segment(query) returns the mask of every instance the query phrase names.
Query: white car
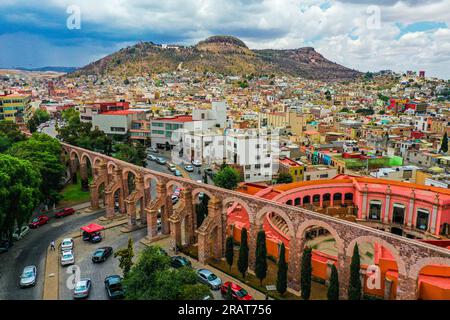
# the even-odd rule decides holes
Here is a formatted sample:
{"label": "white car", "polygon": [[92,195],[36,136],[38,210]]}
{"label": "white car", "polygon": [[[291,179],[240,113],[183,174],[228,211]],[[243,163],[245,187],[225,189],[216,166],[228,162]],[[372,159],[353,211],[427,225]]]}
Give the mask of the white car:
{"label": "white car", "polygon": [[193,160],[192,163],[192,165],[199,167],[202,165],[201,161],[197,160]]}
{"label": "white car", "polygon": [[74,264],[74,256],[73,251],[69,250],[70,251],[63,251],[61,255],[61,265],[63,266],[70,265]]}
{"label": "white car", "polygon": [[174,172],[177,170],[176,166],[173,164],[169,164],[171,163],[167,164],[167,166],[169,170],[169,171]]}
{"label": "white car", "polygon": [[68,251],[73,250],[74,242],[72,238],[67,238],[63,240],[61,244],[61,251]]}
{"label": "white car", "polygon": [[172,198],[172,204],[176,204],[179,200],[179,197],[175,195],[172,195],[171,200]]}
{"label": "white car", "polygon": [[15,229],[17,230],[12,234],[13,240],[17,241],[23,238],[29,231],[30,230],[28,226],[23,226],[19,229]]}

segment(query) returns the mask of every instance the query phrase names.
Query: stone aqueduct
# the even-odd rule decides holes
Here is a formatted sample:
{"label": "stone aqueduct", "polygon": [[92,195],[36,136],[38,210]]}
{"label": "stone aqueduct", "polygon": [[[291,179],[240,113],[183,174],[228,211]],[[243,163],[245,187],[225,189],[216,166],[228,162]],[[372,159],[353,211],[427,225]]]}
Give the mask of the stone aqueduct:
{"label": "stone aqueduct", "polygon": [[[341,296],[346,298],[351,258],[355,244],[365,242],[378,243],[390,250],[397,262],[399,273],[398,277],[397,298],[403,300],[416,299],[417,280],[421,268],[430,264],[441,264],[450,265],[450,252],[446,249],[419,242],[360,225],[292,206],[208,185],[139,167],[105,155],[62,143],[65,159],[70,159],[69,168],[71,174],[80,172],[82,181],[87,181],[89,166],[92,171],[92,180],[89,186],[91,197],[91,206],[97,210],[103,197],[107,218],[113,218],[117,214],[128,215],[128,228],[133,229],[139,225],[146,225],[148,232],[147,236],[150,240],[158,238],[157,229],[158,214],[160,215],[162,234],[170,235],[173,245],[198,243],[198,260],[204,264],[209,258],[221,258],[224,254],[227,224],[227,209],[235,203],[239,204],[247,211],[250,223],[249,234],[249,269],[254,270],[255,258],[256,236],[261,229],[267,213],[276,213],[288,223],[290,240],[289,244],[290,252],[289,258],[288,285],[291,289],[300,290],[300,268],[301,254],[306,243],[305,230],[312,226],[320,226],[329,231],[335,238],[338,250],[338,270]],[[208,215],[200,226],[196,226],[194,199],[200,192],[209,195]],[[180,187],[182,191],[179,203],[173,207],[171,198],[174,186]],[[128,177],[131,173],[134,177],[134,190],[129,190]],[[156,196],[152,198],[151,188],[156,191]],[[118,202],[119,213],[114,212]],[[138,207],[140,219],[136,219]]]}

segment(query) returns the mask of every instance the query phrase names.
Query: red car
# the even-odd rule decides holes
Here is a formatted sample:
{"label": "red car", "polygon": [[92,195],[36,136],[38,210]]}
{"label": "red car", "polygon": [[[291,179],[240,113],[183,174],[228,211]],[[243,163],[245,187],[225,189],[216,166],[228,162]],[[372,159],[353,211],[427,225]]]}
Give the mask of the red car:
{"label": "red car", "polygon": [[35,218],[34,218],[29,225],[30,228],[36,228],[45,224],[49,221],[49,218],[46,216],[39,216]]}
{"label": "red car", "polygon": [[55,218],[59,218],[71,215],[75,213],[75,210],[72,208],[65,208],[55,213]]}
{"label": "red car", "polygon": [[253,300],[253,296],[249,295],[247,291],[238,285],[234,283],[230,282],[225,282],[220,289],[223,296],[225,297],[227,293],[228,287],[231,285],[232,294],[233,300]]}

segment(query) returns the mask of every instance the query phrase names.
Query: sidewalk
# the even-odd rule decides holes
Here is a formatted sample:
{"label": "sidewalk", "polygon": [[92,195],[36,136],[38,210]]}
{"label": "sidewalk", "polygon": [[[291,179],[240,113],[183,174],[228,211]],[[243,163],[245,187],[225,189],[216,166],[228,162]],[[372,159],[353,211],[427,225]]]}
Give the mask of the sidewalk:
{"label": "sidewalk", "polygon": [[[190,260],[194,269],[203,268],[207,268],[215,274],[222,279],[223,283],[230,281],[237,284],[243,288],[256,300],[265,300],[265,294],[245,284],[240,281],[217,269],[210,265],[204,265],[200,263],[196,260],[180,252],[177,255],[186,257],[189,261]],[[171,240],[169,236],[164,238],[153,242],[146,241],[146,239],[141,240],[141,243],[147,246],[152,246],[156,245],[161,247],[166,250],[166,251],[170,256],[174,256],[171,246]],[[272,300],[272,298],[269,299]]]}
{"label": "sidewalk", "polygon": [[[56,251],[52,251],[48,247],[47,252],[44,274],[43,300],[59,300],[59,274],[60,260],[59,262],[60,254],[60,244],[64,238],[77,238],[82,236],[79,230],[76,230],[57,239],[55,242]],[[113,228],[127,223],[127,218],[125,217],[119,220],[104,221],[99,218],[91,221],[101,223],[105,228],[105,230]],[[93,211],[89,209],[85,209],[84,212],[86,214],[93,214],[104,210]],[[76,209],[77,211],[82,209]],[[82,206],[83,204],[79,205]]]}

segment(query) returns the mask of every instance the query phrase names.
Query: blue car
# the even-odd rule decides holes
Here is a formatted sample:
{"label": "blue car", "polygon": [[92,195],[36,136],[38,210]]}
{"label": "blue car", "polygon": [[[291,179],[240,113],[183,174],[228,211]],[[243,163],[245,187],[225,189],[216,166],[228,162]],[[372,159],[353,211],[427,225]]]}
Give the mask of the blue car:
{"label": "blue car", "polygon": [[180,177],[182,176],[182,174],[179,170],[175,170],[174,173],[175,176]]}

